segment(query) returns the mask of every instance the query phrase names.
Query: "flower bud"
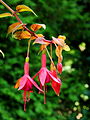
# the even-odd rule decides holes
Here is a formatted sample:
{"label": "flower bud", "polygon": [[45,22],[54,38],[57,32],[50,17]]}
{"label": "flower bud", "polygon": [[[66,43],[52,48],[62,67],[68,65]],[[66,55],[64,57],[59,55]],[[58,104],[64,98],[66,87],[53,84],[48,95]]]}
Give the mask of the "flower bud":
{"label": "flower bud", "polygon": [[57,69],[60,74],[62,73],[62,64],[60,63],[57,64]]}

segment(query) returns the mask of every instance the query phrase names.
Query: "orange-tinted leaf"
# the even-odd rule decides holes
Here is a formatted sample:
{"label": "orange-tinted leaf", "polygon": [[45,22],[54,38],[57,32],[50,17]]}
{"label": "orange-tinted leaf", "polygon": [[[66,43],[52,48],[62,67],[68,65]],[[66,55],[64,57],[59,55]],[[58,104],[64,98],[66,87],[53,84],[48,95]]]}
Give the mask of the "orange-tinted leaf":
{"label": "orange-tinted leaf", "polygon": [[36,31],[40,29],[41,27],[45,29],[46,29],[46,28],[45,24],[33,24],[30,26],[31,30]]}
{"label": "orange-tinted leaf", "polygon": [[65,40],[67,38],[64,36],[60,35],[59,34],[58,39],[62,39]]}
{"label": "orange-tinted leaf", "polygon": [[1,15],[0,13],[0,18],[5,17],[12,16],[12,14],[10,13],[2,13]]}
{"label": "orange-tinted leaf", "polygon": [[61,46],[57,46],[56,49],[56,56],[58,57],[62,56],[62,47]]}
{"label": "orange-tinted leaf", "polygon": [[2,53],[3,59],[5,55],[4,54],[1,49],[0,51],[1,55]]}
{"label": "orange-tinted leaf", "polygon": [[46,47],[46,45],[41,45],[40,47],[40,51],[43,51]]}
{"label": "orange-tinted leaf", "polygon": [[37,34],[36,33],[37,37],[33,36],[32,35],[30,39],[33,40],[37,38],[38,37],[45,37],[41,34]]}
{"label": "orange-tinted leaf", "polygon": [[38,37],[44,37],[43,34],[37,34]]}
{"label": "orange-tinted leaf", "polygon": [[8,27],[8,31],[7,34],[10,34],[11,32],[15,32],[16,30],[23,29],[22,25],[18,22],[13,24],[12,24]]}
{"label": "orange-tinted leaf", "polygon": [[63,48],[65,51],[70,51],[70,47],[69,46],[65,44]]}
{"label": "orange-tinted leaf", "polygon": [[18,79],[14,87],[14,88],[18,88],[20,85],[20,81],[23,79],[21,78],[19,79]]}
{"label": "orange-tinted leaf", "polygon": [[62,55],[58,57],[58,63],[61,63],[63,59],[63,56]]}
{"label": "orange-tinted leaf", "polygon": [[55,65],[51,62],[50,66],[50,70],[53,71],[55,70],[56,72],[56,68]]}
{"label": "orange-tinted leaf", "polygon": [[20,39],[18,40],[24,39],[28,39],[32,36],[31,35],[28,31],[18,31],[17,33],[16,31],[14,35],[13,33],[13,37],[16,39]]}
{"label": "orange-tinted leaf", "polygon": [[17,11],[20,12],[29,11],[33,13],[33,14],[37,16],[33,10],[27,6],[25,5],[18,5],[16,8]]}
{"label": "orange-tinted leaf", "polygon": [[31,36],[30,40],[33,40],[37,38],[35,36]]}

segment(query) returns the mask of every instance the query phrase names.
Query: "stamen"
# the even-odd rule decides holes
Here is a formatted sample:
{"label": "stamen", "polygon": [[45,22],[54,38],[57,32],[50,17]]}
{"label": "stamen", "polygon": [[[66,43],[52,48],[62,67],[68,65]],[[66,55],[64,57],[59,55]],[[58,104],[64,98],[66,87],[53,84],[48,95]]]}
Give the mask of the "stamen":
{"label": "stamen", "polygon": [[46,104],[46,87],[44,83],[44,104]]}
{"label": "stamen", "polygon": [[26,111],[26,91],[24,91],[23,95],[24,107],[24,111]]}
{"label": "stamen", "polygon": [[30,100],[30,91],[27,91],[27,102],[31,101]]}
{"label": "stamen", "polygon": [[56,67],[53,61],[52,57],[49,52],[47,48],[46,49],[47,53],[51,61],[51,62],[55,68],[56,68]]}
{"label": "stamen", "polygon": [[46,94],[47,92],[47,85],[45,86],[46,88],[45,87],[46,90]]}

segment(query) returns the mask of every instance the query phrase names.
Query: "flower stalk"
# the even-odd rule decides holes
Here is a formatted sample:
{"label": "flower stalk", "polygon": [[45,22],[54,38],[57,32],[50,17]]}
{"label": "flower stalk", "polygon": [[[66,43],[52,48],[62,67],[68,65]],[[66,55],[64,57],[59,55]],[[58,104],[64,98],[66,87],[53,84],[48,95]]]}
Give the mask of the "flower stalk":
{"label": "flower stalk", "polygon": [[27,57],[29,57],[30,51],[30,46],[31,40],[32,39],[28,40],[28,44],[27,53]]}

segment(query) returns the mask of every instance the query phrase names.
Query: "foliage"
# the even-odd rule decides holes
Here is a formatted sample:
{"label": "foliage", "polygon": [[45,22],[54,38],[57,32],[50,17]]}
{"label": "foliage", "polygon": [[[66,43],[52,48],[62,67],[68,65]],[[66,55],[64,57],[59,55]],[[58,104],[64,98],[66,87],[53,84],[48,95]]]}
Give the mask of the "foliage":
{"label": "foliage", "polygon": [[[9,18],[0,19],[0,42],[1,40],[0,48],[5,54],[5,58],[3,59],[1,53],[0,56],[0,119],[3,120],[17,120],[15,119],[22,120],[26,119],[29,120],[51,120],[74,120],[78,118],[80,112],[84,115],[81,118],[81,120],[88,120],[90,115],[89,114],[89,103],[90,91],[88,87],[90,76],[90,72],[89,68],[90,64],[90,60],[89,53],[90,53],[89,44],[90,30],[89,32],[90,24],[89,25],[90,18],[89,11],[88,7],[90,2],[87,0],[73,0],[75,1],[69,0],[51,0],[47,1],[41,0],[36,1],[34,0],[33,1],[27,0],[15,0],[11,2],[10,0],[6,0],[5,2],[9,4],[14,10],[16,6],[20,4],[24,4],[28,6],[34,10],[38,16],[37,18],[29,13],[30,12],[24,13],[20,13],[25,17],[20,16],[22,20],[25,23],[42,23],[47,25],[47,29],[43,31],[42,29],[42,31],[45,36],[47,36],[47,39],[51,39],[52,35],[56,37],[60,34],[63,34],[67,36],[67,42],[71,48],[71,51],[67,53],[63,52],[64,60],[63,62],[64,66],[63,73],[61,76],[62,83],[61,94],[57,99],[57,97],[52,90],[50,86],[48,87],[49,91],[47,95],[47,103],[45,106],[43,103],[43,96],[38,95],[35,93],[31,95],[31,99],[27,106],[27,111],[23,113],[23,109],[22,94],[21,96],[19,91],[18,93],[13,87],[17,79],[21,77],[22,74],[23,76],[23,68],[22,63],[24,63],[24,60],[26,48],[27,43],[26,40],[21,40],[19,41],[14,39],[9,36],[6,39],[6,34],[8,26],[16,22],[17,22],[15,18],[7,17]],[[37,53],[38,47],[32,46],[32,48],[30,52],[32,57],[31,58],[31,65],[30,63],[31,69],[31,76],[32,76],[39,70],[40,66],[40,57],[37,56]],[[0,9],[1,9],[0,13],[4,13],[8,10],[0,4]],[[85,43],[84,50],[83,50],[78,46],[83,44],[82,43],[82,42]],[[54,55],[54,60],[58,59]],[[47,64],[48,65],[50,61],[48,59]]]}

